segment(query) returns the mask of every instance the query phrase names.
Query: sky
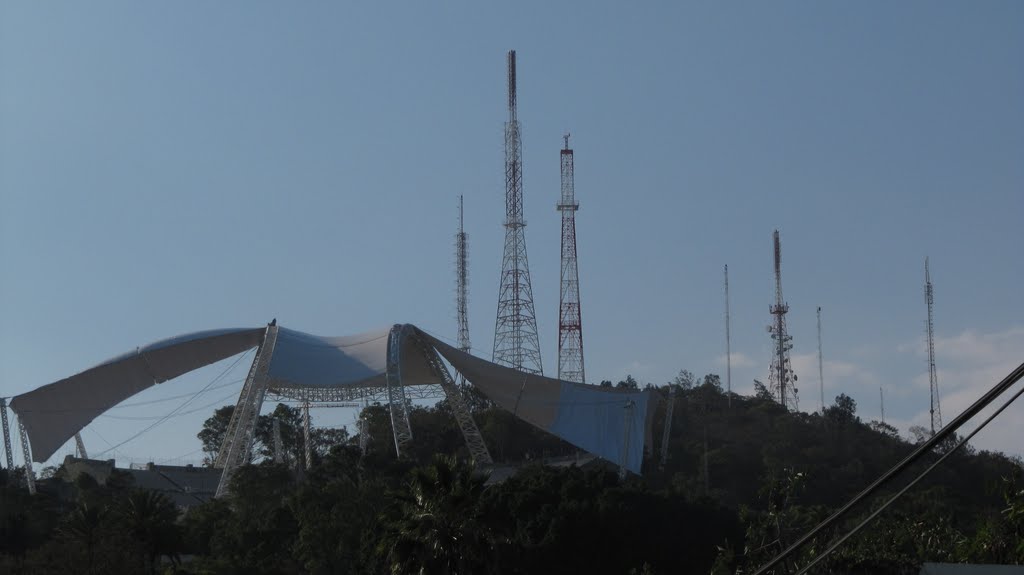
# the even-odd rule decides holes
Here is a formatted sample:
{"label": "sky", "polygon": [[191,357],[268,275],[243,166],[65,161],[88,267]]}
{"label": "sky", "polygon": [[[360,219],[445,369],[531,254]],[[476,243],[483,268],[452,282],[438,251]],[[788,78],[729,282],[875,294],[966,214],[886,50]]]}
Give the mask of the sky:
{"label": "sky", "polygon": [[[545,372],[556,372],[559,263],[559,151],[566,132],[575,151],[578,250],[586,371],[590,382],[626,378],[662,385],[682,370],[726,375],[723,266],[729,265],[733,391],[750,395],[754,379],[766,380],[771,356],[768,307],[774,300],[771,232],[781,231],[783,284],[802,411],[815,411],[842,392],[854,398],[863,420],[879,419],[883,390],[886,420],[906,436],[911,425],[928,425],[929,388],[925,340],[924,259],[929,256],[935,296],[935,340],[942,415],[948,421],[1024,360],[1024,307],[1021,302],[1024,195],[1024,4],[1017,2],[665,2],[369,3],[352,2],[82,3],[3,2],[0,13],[0,397],[23,393],[155,340],[202,329],[261,326],[276,317],[282,326],[322,335],[350,335],[400,322],[456,339],[454,255],[458,197],[464,195],[469,251],[469,321],[474,353],[490,359],[504,234],[503,123],[506,119],[505,52],[517,50],[527,245]],[[200,460],[198,430],[215,407],[234,402],[250,358],[232,359],[142,392],[81,432],[90,454],[130,462]],[[972,442],[979,448],[1023,453],[1024,405],[1015,404]],[[352,427],[354,410],[317,410],[314,424]],[[822,307],[823,382],[818,380],[816,311]],[[134,436],[179,406],[184,414]],[[74,451],[69,443],[50,462]]]}

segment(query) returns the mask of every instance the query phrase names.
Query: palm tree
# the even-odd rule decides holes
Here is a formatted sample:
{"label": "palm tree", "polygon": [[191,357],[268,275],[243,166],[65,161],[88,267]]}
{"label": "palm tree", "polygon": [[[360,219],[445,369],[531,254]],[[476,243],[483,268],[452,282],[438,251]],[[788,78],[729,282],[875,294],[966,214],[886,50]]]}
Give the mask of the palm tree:
{"label": "palm tree", "polygon": [[169,556],[176,563],[180,537],[177,525],[178,510],[168,497],[158,492],[139,490],[135,490],[125,500],[121,513],[125,529],[137,544],[141,560],[148,573],[155,573],[157,559],[165,554]]}
{"label": "palm tree", "polygon": [[382,544],[392,575],[412,573],[423,575],[431,574],[462,575],[486,570],[494,551],[494,538],[491,532],[479,519],[477,504],[485,487],[486,477],[480,474],[469,464],[448,456],[436,456],[431,465],[414,469],[408,486],[409,494],[400,498],[399,513]]}
{"label": "palm tree", "polygon": [[86,573],[93,573],[95,552],[95,548],[101,537],[100,531],[106,514],[106,508],[81,502],[66,518],[60,529],[60,533],[69,539],[80,542],[86,549],[87,556]]}

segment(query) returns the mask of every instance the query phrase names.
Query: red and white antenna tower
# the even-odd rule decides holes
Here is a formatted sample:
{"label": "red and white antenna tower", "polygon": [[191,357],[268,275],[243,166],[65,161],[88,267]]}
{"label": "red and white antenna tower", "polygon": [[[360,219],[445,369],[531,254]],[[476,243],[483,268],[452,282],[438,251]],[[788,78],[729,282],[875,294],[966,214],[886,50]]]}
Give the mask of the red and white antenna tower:
{"label": "red and white antenna tower", "polygon": [[781,278],[781,247],[779,233],[776,229],[773,234],[774,252],[775,294],[775,304],[770,307],[770,312],[774,317],[773,324],[768,327],[773,343],[774,352],[769,377],[769,387],[772,394],[782,406],[794,411],[798,410],[798,399],[795,384],[797,378],[792,369],[789,352],[792,348],[792,337],[787,333],[785,316],[790,307],[783,301]]}
{"label": "red and white antenna tower", "polygon": [[930,278],[929,261],[926,256],[925,265],[925,296],[927,307],[927,336],[929,371],[930,393],[930,407],[931,431],[934,436],[936,429],[941,429],[942,422],[935,357],[933,316],[933,288]]}
{"label": "red and white antenna tower", "polygon": [[579,208],[574,196],[574,154],[568,143],[569,137],[567,133],[564,137],[564,147],[560,153],[561,175],[561,198],[556,207],[562,214],[560,293],[558,351],[558,376],[559,380],[585,383],[584,359],[575,225],[575,213]]}
{"label": "red and white antenna tower", "polygon": [[522,161],[522,146],[517,114],[516,75],[516,53],[513,49],[507,53],[508,101],[509,118],[505,125],[505,156],[506,218],[504,224],[506,232],[499,293],[492,361],[529,373],[543,374],[540,349],[525,240],[525,221],[523,216]]}

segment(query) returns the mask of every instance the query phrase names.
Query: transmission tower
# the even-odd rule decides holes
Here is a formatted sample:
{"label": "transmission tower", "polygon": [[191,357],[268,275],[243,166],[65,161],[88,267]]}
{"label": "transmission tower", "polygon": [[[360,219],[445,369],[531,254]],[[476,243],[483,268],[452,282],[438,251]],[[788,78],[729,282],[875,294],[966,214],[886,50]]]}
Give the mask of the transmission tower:
{"label": "transmission tower", "polygon": [[797,378],[792,369],[789,352],[792,348],[792,338],[787,332],[785,316],[790,307],[783,301],[781,277],[781,247],[778,229],[773,233],[774,253],[775,293],[775,304],[770,307],[770,312],[774,317],[773,325],[767,327],[773,342],[774,353],[769,376],[769,387],[773,397],[777,398],[780,404],[786,408],[794,411],[798,410],[798,399],[795,384]]}
{"label": "transmission tower", "polygon": [[[463,220],[463,196],[459,195],[459,216],[458,220],[459,226],[456,236],[456,301],[458,332],[458,347],[462,352],[470,353],[471,347],[468,324],[467,273],[467,236],[464,231]],[[465,384],[465,378],[460,372],[457,376],[457,382],[460,386]]]}
{"label": "transmission tower", "polygon": [[507,54],[508,107],[509,118],[505,125],[505,139],[506,233],[498,302],[492,361],[520,370],[539,374],[543,372],[525,241],[525,222],[523,216],[522,165],[522,146],[517,114],[516,77],[516,57],[514,49]]}
{"label": "transmission tower", "polygon": [[728,272],[728,266],[724,265],[724,272],[725,307],[726,339],[727,379],[727,402],[729,407],[731,407],[731,348],[730,325],[729,291]]}
{"label": "transmission tower", "polygon": [[942,422],[935,358],[933,314],[933,288],[930,278],[929,261],[926,256],[925,265],[925,296],[927,307],[927,336],[929,371],[930,393],[930,407],[931,431],[933,436],[937,428],[941,430]]}
{"label": "transmission tower", "polygon": [[560,292],[558,354],[558,376],[559,380],[585,383],[584,359],[575,224],[575,213],[579,207],[574,196],[574,156],[568,142],[570,136],[564,135],[564,147],[560,153],[561,175],[561,197],[556,209],[562,213]]}

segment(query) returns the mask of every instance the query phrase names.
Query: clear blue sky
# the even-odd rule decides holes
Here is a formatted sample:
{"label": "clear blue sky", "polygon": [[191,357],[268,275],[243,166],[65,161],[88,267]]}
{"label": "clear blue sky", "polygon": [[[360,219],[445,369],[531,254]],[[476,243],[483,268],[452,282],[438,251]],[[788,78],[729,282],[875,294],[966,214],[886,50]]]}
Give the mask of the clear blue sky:
{"label": "clear blue sky", "polygon": [[[1024,208],[1024,4],[1017,2],[926,2],[657,3],[644,7],[615,3],[284,3],[5,2],[0,9],[0,351],[0,396],[16,395],[162,337],[207,328],[262,325],[274,317],[287,327],[324,335],[348,334],[406,321],[448,338],[455,338],[453,257],[457,196],[464,195],[470,252],[470,323],[475,352],[490,357],[503,237],[503,135],[506,50],[518,50],[527,242],[546,369],[556,370],[559,231],[559,148],[568,130],[576,153],[577,222],[586,368],[591,381],[626,377],[663,385],[681,369],[724,374],[723,264],[731,270],[733,389],[748,394],[770,363],[771,232],[782,230],[783,277],[803,409],[818,409],[815,309],[823,307],[826,398],[845,392],[857,400],[862,418],[879,418],[879,386],[886,388],[886,420],[902,429],[927,422],[928,393],[924,337],[923,261],[931,256],[943,412],[947,420],[1024,358],[1022,219]],[[166,423],[117,450],[119,463],[198,455],[195,434],[211,408]],[[122,441],[153,421],[102,417],[82,434],[94,454]],[[982,433],[978,446],[1020,451],[1024,406],[1013,406],[999,428]],[[196,392],[227,364],[140,393],[135,402]],[[158,417],[182,400],[110,412],[120,417]],[[236,388],[223,388],[195,400],[194,407],[215,403]],[[352,415],[324,414],[321,423],[344,424]]]}

